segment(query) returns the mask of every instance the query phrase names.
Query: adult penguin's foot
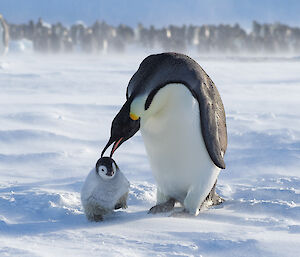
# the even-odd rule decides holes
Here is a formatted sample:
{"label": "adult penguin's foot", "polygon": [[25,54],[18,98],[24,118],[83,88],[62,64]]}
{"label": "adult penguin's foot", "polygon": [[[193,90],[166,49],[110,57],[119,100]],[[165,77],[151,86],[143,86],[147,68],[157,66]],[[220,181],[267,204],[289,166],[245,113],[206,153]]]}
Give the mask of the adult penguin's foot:
{"label": "adult penguin's foot", "polygon": [[168,212],[172,211],[174,207],[176,201],[174,200],[176,199],[170,198],[167,202],[156,205],[151,208],[148,212],[148,214],[154,214]]}

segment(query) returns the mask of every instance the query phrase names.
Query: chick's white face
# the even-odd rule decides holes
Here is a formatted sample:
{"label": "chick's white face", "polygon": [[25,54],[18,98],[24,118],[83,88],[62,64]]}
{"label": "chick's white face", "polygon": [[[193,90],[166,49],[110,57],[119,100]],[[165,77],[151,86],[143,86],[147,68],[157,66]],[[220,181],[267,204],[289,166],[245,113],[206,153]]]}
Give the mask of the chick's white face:
{"label": "chick's white face", "polygon": [[116,166],[113,162],[111,167],[107,167],[103,165],[100,165],[98,168],[98,172],[99,176],[105,180],[109,180],[113,178],[116,174],[117,170]]}

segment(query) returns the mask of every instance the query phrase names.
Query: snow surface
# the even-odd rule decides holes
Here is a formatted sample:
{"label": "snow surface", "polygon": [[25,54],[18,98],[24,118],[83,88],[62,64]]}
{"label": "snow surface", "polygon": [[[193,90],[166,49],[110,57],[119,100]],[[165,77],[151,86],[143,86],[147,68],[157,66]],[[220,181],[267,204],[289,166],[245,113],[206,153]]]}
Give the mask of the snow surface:
{"label": "snow surface", "polygon": [[0,247],[0,256],[298,256],[300,248],[300,59],[203,58],[192,56],[200,63],[217,85],[223,100],[227,116],[229,143],[226,158],[227,168],[219,175],[218,192],[227,200],[224,204],[201,212],[198,217],[170,217],[166,215],[148,215],[147,211],[155,202],[155,186],[140,133],[119,148],[114,157],[122,171],[131,183],[127,210],[118,211],[102,223],[88,222],[84,215],[80,201],[80,190],[85,178],[96,162],[109,136],[111,121],[124,102],[127,83],[145,56],[66,56],[10,55],[0,59]]}

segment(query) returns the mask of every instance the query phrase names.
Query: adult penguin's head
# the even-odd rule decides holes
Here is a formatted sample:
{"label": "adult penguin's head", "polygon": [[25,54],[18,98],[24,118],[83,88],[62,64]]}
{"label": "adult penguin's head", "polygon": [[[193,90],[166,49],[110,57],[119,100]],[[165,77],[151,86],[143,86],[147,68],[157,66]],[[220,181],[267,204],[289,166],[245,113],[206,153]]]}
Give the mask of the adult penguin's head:
{"label": "adult penguin's head", "polygon": [[127,89],[127,100],[112,122],[110,138],[101,155],[102,157],[108,147],[113,144],[110,156],[114,153],[119,146],[134,135],[140,129],[140,118],[147,115],[148,116],[157,112],[162,106],[165,101],[167,96],[163,94],[158,94],[162,88],[171,83],[183,83],[181,78],[187,76],[185,75],[191,71],[186,69],[185,65],[181,66],[184,62],[181,59],[184,55],[173,53],[162,53],[164,54],[151,55],[143,60],[138,69],[129,82]]}
{"label": "adult penguin's head", "polygon": [[110,138],[108,142],[104,148],[101,154],[101,158],[103,156],[106,150],[109,146],[113,144],[112,150],[111,151],[110,156],[112,156],[116,149],[123,143],[130,138],[139,130],[140,126],[140,121],[139,119],[135,120],[131,119],[130,116],[130,105],[133,99],[129,98],[122,107],[121,109],[114,119],[111,126],[111,134]]}

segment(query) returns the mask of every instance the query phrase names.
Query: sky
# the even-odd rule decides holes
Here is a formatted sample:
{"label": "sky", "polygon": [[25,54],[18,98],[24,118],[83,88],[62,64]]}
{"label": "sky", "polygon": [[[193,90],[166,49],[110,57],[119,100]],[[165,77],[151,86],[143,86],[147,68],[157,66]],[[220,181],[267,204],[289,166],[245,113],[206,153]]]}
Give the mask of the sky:
{"label": "sky", "polygon": [[125,24],[135,27],[139,22],[147,26],[152,24],[158,27],[166,26],[170,24],[178,25],[189,24],[199,25],[200,24],[218,24],[222,23],[229,24],[240,23],[243,27],[247,28],[251,27],[252,21],[256,20],[262,23],[267,23],[280,22],[294,26],[300,26],[300,1],[296,0],[151,0],[111,0],[107,1],[99,0],[35,0],[0,0],[0,11],[7,20],[12,23],[18,23],[27,22],[31,19],[36,20],[41,17],[47,22],[54,23],[59,21],[69,25],[81,20],[87,24],[91,24],[96,20],[103,20],[112,25]]}

